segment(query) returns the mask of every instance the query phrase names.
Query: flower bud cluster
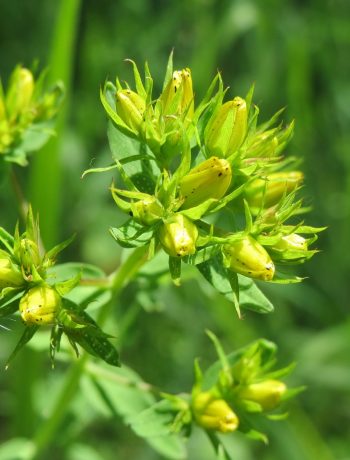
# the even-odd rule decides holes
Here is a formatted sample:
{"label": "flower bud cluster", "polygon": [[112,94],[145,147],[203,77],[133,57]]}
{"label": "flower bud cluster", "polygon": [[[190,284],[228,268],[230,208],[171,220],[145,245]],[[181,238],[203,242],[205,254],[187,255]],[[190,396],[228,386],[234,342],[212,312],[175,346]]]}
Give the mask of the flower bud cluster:
{"label": "flower bud cluster", "polygon": [[[252,102],[253,90],[245,98],[238,96],[225,102],[225,90],[219,73],[214,79],[203,100],[195,104],[193,83],[190,69],[173,70],[170,58],[161,94],[156,97],[152,94],[153,80],[146,64],[144,83],[136,66],[132,61],[135,80],[135,89],[117,80],[115,85],[108,81],[101,94],[101,100],[113,124],[111,138],[129,137],[138,142],[139,151],[121,152],[120,159],[114,148],[114,160],[126,188],[111,188],[116,205],[131,218],[121,227],[113,230],[112,234],[119,243],[128,247],[150,245],[149,257],[160,247],[173,259],[179,259],[178,264],[170,263],[179,273],[179,263],[202,264],[220,263],[231,278],[236,273],[256,280],[272,282],[284,279],[283,266],[304,262],[317,252],[308,248],[316,239],[316,233],[321,230],[301,223],[288,224],[288,220],[305,211],[298,195],[304,179],[303,173],[296,168],[296,158],[285,159],[281,154],[293,134],[293,122],[285,127],[278,121],[280,112],[260,126],[257,122],[259,110]],[[232,215],[231,223],[224,216],[226,211]],[[291,275],[289,281],[301,280]]]}
{"label": "flower bud cluster", "polygon": [[108,335],[102,331],[94,320],[88,315],[83,307],[67,298],[66,295],[79,284],[83,267],[77,272],[71,271],[65,280],[60,279],[60,270],[57,266],[52,270],[47,270],[55,265],[56,256],[72,241],[73,237],[55,246],[47,252],[42,251],[38,223],[34,220],[32,210],[29,206],[25,232],[20,234],[17,226],[13,237],[0,226],[0,316],[4,318],[14,314],[19,313],[25,326],[24,331],[15,348],[8,360],[7,366],[22,347],[26,345],[40,327],[45,326],[51,328],[51,332],[49,349],[52,365],[54,365],[55,353],[59,350],[62,334],[66,335],[75,352],[79,356],[78,344],[89,353],[99,357],[111,365],[120,366],[118,352],[108,340]]}
{"label": "flower bud cluster", "polygon": [[[3,157],[6,161],[13,162],[23,165],[26,165],[26,153],[34,149],[37,150],[45,142],[48,137],[52,119],[55,117],[62,99],[63,92],[62,85],[58,84],[47,92],[42,91],[43,79],[41,75],[35,82],[34,74],[28,69],[18,65],[11,74],[6,93],[0,83],[0,157]],[[31,139],[33,127],[35,125],[35,138]]]}
{"label": "flower bud cluster", "polygon": [[[245,433],[248,428],[255,430],[253,414],[269,415],[271,411],[279,409],[282,403],[303,389],[289,389],[280,378],[291,372],[292,366],[272,372],[271,368],[275,362],[276,346],[272,343],[265,340],[260,340],[247,347],[239,352],[232,355],[226,356],[217,339],[214,335],[216,347],[221,349],[219,355],[222,368],[214,374],[214,367],[208,370],[209,379],[211,383],[215,374],[217,381],[208,388],[205,374],[203,375],[197,362],[195,368],[196,379],[192,392],[191,408],[194,421],[204,429],[224,433],[228,433],[242,429]],[[251,414],[248,419],[247,414]]]}
{"label": "flower bud cluster", "polygon": [[38,224],[34,219],[31,206],[28,211],[27,218],[26,229],[24,233],[20,234],[17,226],[13,237],[2,229],[1,235],[4,233],[6,237],[0,235],[0,241],[2,248],[0,251],[0,299],[16,292],[22,293],[19,303],[19,311],[25,324],[30,325],[34,324],[39,325],[51,325],[55,323],[59,313],[61,305],[61,297],[55,288],[48,283],[47,278],[47,269],[53,265],[57,254],[66,244],[60,245],[54,248],[46,254],[42,254],[40,247],[40,237]]}

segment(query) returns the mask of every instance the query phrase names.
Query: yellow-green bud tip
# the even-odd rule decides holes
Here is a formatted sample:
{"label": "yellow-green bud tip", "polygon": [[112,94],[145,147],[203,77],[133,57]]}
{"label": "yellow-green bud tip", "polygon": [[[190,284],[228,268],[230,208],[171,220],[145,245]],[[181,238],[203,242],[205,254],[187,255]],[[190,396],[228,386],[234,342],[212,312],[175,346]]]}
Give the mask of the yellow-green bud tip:
{"label": "yellow-green bud tip", "polygon": [[10,255],[4,251],[0,249],[0,291],[7,287],[16,287],[20,286],[25,283],[22,275],[18,267],[17,267],[12,263]]}
{"label": "yellow-green bud tip", "polygon": [[196,249],[195,244],[198,237],[198,230],[195,224],[189,219],[181,214],[175,214],[161,226],[158,235],[159,239],[165,251],[172,257],[182,257],[190,254],[194,254]]}
{"label": "yellow-green bud tip", "polygon": [[289,194],[299,186],[303,182],[304,176],[302,172],[298,171],[292,171],[290,172],[282,172],[272,173],[261,179],[256,179],[249,183],[245,189],[245,197],[249,205],[253,207],[259,207],[263,204],[266,209],[278,203],[283,196]]}
{"label": "yellow-green bud tip", "polygon": [[196,396],[193,402],[193,411],[196,422],[203,428],[218,431],[222,433],[229,433],[235,431],[239,424],[239,420],[237,416],[225,400],[216,398],[209,392],[203,392]]}
{"label": "yellow-green bud tip", "polygon": [[128,89],[124,90],[117,91],[116,96],[116,109],[117,113],[126,125],[131,129],[137,133],[139,133],[143,119],[144,111],[145,113],[146,105],[144,99],[138,94]]}
{"label": "yellow-green bud tip", "polygon": [[283,250],[294,250],[305,251],[308,249],[307,240],[303,237],[297,234],[293,233],[294,234],[287,235],[282,237],[280,241],[273,246],[274,249]]}
{"label": "yellow-green bud tip", "polygon": [[61,298],[55,289],[48,286],[38,286],[29,290],[22,298],[20,302],[19,308],[23,321],[27,324],[46,325],[50,325],[54,324],[58,313],[61,307]]}
{"label": "yellow-green bud tip", "polygon": [[225,264],[229,269],[248,277],[265,281],[269,281],[272,280],[275,272],[275,266],[266,250],[252,237],[249,235],[238,241],[235,241],[229,244],[224,245],[223,252],[225,260]]}
{"label": "yellow-green bud tip", "polygon": [[152,197],[143,199],[131,204],[131,209],[130,213],[134,219],[144,225],[152,225],[160,220],[164,212],[164,210],[162,206],[156,198],[151,196]]}
{"label": "yellow-green bud tip", "polygon": [[257,383],[253,383],[242,388],[239,392],[239,397],[243,399],[253,401],[259,404],[263,410],[271,410],[277,407],[280,403],[282,395],[287,391],[287,387],[284,382],[277,380],[270,379],[272,380],[267,380]]}
{"label": "yellow-green bud tip", "polygon": [[184,200],[182,207],[182,209],[187,209],[198,205],[211,198],[218,199],[223,197],[231,184],[232,174],[230,163],[226,160],[213,156],[190,170],[180,181],[180,195]]}

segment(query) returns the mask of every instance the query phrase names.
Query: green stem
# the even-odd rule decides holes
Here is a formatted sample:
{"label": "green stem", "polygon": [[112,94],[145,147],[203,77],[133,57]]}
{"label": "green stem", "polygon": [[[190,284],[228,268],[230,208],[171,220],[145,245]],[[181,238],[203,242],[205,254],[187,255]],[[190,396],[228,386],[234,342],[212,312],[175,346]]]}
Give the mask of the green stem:
{"label": "green stem", "polygon": [[[49,446],[55,434],[66,414],[66,410],[78,389],[80,378],[89,362],[89,355],[85,354],[79,361],[72,366],[71,371],[68,375],[54,405],[49,418],[39,429],[34,439],[34,452],[28,459],[33,460]],[[120,267],[118,271],[110,275],[110,280],[114,299],[118,294],[128,281],[130,281],[140,268],[147,260],[147,247],[142,247],[134,250]],[[98,322],[102,325],[107,318],[112,302],[106,304],[102,307],[98,316]],[[148,389],[155,388],[144,384]],[[90,369],[94,369],[93,365],[89,364]]]}
{"label": "green stem", "polygon": [[66,413],[67,407],[74,397],[79,385],[81,375],[87,361],[87,355],[85,355],[77,362],[73,364],[66,379],[63,387],[55,402],[49,419],[43,423],[40,430],[39,430],[34,438],[34,443],[35,447],[30,458],[35,459],[50,443],[58,429]]}
{"label": "green stem", "polygon": [[[138,271],[147,260],[148,246],[144,246],[142,247],[136,248],[119,268],[118,270],[110,275],[110,283],[112,294],[116,297],[117,295],[130,279],[131,280]],[[102,326],[107,318],[111,307],[112,303],[106,303],[101,309],[97,317],[98,323]]]}
{"label": "green stem", "polygon": [[148,246],[144,246],[135,249],[129,257],[117,271],[110,275],[112,290],[115,293],[120,291],[124,284],[129,281],[142,266],[147,260]]}
{"label": "green stem", "polygon": [[91,362],[89,362],[86,367],[87,372],[91,375],[98,378],[102,377],[106,379],[116,383],[122,385],[132,388],[136,388],[142,391],[146,392],[151,393],[159,397],[161,396],[162,392],[156,387],[146,382],[140,381],[142,382],[133,381],[121,375],[116,374],[115,372],[111,372],[106,369],[99,366]]}

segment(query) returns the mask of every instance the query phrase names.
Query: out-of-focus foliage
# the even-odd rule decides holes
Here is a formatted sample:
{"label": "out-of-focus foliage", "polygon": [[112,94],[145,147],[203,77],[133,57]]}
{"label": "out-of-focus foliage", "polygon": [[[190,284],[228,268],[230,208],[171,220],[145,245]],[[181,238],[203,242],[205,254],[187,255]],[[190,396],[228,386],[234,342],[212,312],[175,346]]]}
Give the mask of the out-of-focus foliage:
{"label": "out-of-focus foliage", "polygon": [[[66,251],[68,260],[82,260],[100,265],[107,273],[120,262],[120,251],[108,234],[109,226],[119,226],[124,219],[111,200],[108,190],[113,174],[92,175],[80,182],[81,171],[109,163],[105,115],[99,100],[99,88],[108,76],[127,75],[129,70],[122,59],[131,58],[138,62],[149,61],[155,81],[162,81],[163,69],[170,51],[174,46],[176,68],[191,67],[199,99],[219,68],[235,94],[246,94],[251,84],[256,81],[255,100],[262,107],[261,120],[268,119],[280,106],[286,106],[285,121],[296,120],[295,135],[288,152],[304,155],[305,190],[315,208],[309,216],[315,226],[329,225],[329,230],[320,236],[318,243],[321,254],[303,268],[302,276],[311,276],[301,285],[262,287],[278,308],[274,314],[263,316],[248,312],[240,321],[227,300],[216,295],[206,282],[195,278],[191,268],[184,275],[181,289],[172,286],[165,274],[153,282],[159,284],[150,301],[144,290],[150,284],[146,272],[122,291],[120,305],[107,329],[117,332],[122,359],[145,379],[170,392],[179,392],[193,381],[192,362],[199,355],[205,368],[216,358],[203,331],[207,327],[219,336],[226,350],[244,346],[262,335],[278,344],[281,364],[297,361],[298,365],[289,383],[293,385],[306,384],[309,388],[298,397],[299,404],[291,407],[289,419],[278,424],[262,426],[261,430],[269,434],[269,447],[247,441],[237,433],[222,438],[224,443],[240,460],[315,460],[349,459],[350,394],[349,295],[350,173],[349,149],[350,87],[348,83],[350,39],[350,6],[347,0],[318,1],[232,0],[152,1],[148,0],[86,1],[81,6],[72,71],[73,76],[66,125],[61,127],[61,221],[59,241],[78,231],[79,238]],[[68,369],[64,362],[51,371],[46,349],[48,336],[41,332],[31,348],[22,352],[1,379],[0,439],[2,443],[0,459],[17,459],[13,452],[31,450],[20,438],[33,438],[50,412]],[[71,460],[129,458],[162,459],[135,437],[109,409],[97,402],[95,390],[82,380],[81,388],[50,445],[50,458]],[[49,60],[53,26],[58,18],[59,2],[19,1],[2,3],[0,19],[0,71],[4,81],[18,62],[29,68],[37,57],[44,68]],[[13,229],[17,218],[15,199],[3,193],[11,187],[6,179],[1,185],[0,204],[1,227]],[[4,363],[19,337],[23,325],[9,321],[1,324],[17,334],[0,329],[0,362]],[[189,459],[213,460],[215,454],[201,432],[194,431],[189,446]],[[28,192],[34,193],[29,170],[17,172],[28,185]],[[160,275],[166,271],[157,260]],[[140,411],[145,403],[138,401]]]}

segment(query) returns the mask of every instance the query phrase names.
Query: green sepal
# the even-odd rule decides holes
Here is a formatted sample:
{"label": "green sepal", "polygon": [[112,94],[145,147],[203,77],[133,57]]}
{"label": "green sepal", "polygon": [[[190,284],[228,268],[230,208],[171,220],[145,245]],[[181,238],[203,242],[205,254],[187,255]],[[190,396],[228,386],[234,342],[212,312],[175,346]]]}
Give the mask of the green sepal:
{"label": "green sepal", "polygon": [[271,280],[266,281],[267,283],[282,284],[293,284],[302,282],[305,278],[305,277],[294,276],[289,274],[282,273],[280,270],[276,269],[276,271],[273,279]]}
{"label": "green sepal", "polygon": [[73,234],[73,235],[64,241],[55,246],[47,252],[45,254],[43,261],[43,265],[46,267],[53,265],[55,262],[57,255],[68,246],[70,245],[75,238],[77,234]]}
{"label": "green sepal", "polygon": [[77,273],[74,277],[62,282],[55,283],[54,287],[57,292],[62,296],[66,295],[68,293],[76,287],[79,283],[81,279],[82,275],[81,271],[80,273]]}
{"label": "green sepal", "polygon": [[169,55],[169,56],[166,69],[165,77],[163,82],[163,86],[162,90],[164,91],[166,87],[171,79],[173,74],[173,50],[172,50]]}
{"label": "green sepal", "polygon": [[206,330],[206,333],[212,342],[215,348],[221,367],[221,371],[219,375],[220,380],[224,375],[224,382],[221,382],[226,386],[231,386],[233,382],[232,376],[230,370],[230,364],[221,344],[219,340],[214,333],[209,330]]}
{"label": "green sepal", "polygon": [[131,63],[131,64],[133,68],[134,77],[136,88],[137,93],[144,99],[146,99],[147,93],[142,81],[141,77],[136,64],[133,60],[129,59],[125,59],[125,62]]}
{"label": "green sepal", "polygon": [[219,245],[212,245],[196,251],[195,254],[186,256],[182,258],[183,261],[188,264],[193,265],[197,265],[207,261],[217,255],[221,250],[221,246]]}
{"label": "green sepal", "polygon": [[123,132],[132,137],[136,139],[138,137],[136,132],[128,127],[117,113],[115,109],[115,104],[111,105],[111,100],[110,93],[116,94],[116,89],[114,85],[110,82],[106,82],[104,88],[100,90],[100,99],[104,108],[108,115],[117,127]]}
{"label": "green sepal", "polygon": [[39,284],[44,282],[44,278],[41,275],[34,264],[31,267],[31,274],[27,277],[27,281],[28,281],[35,284]]}
{"label": "green sepal", "polygon": [[26,326],[24,331],[20,339],[15,348],[8,359],[6,363],[5,368],[7,370],[11,361],[14,359],[17,354],[32,338],[38,329],[40,327],[36,325],[32,325],[30,326]]}
{"label": "green sepal", "polygon": [[139,224],[132,219],[129,219],[126,223],[121,226],[117,228],[112,227],[109,229],[110,233],[115,240],[123,247],[127,248],[131,248],[138,247],[146,245],[150,241],[152,237],[154,232],[152,227],[146,227]]}
{"label": "green sepal", "polygon": [[219,200],[217,200],[217,204],[210,209],[210,213],[214,213],[226,206],[229,203],[233,200],[237,198],[244,190],[246,184],[243,184],[235,189],[227,195],[223,197]]}
{"label": "green sepal", "polygon": [[114,162],[114,164],[104,167],[90,168],[84,171],[81,177],[83,179],[87,174],[94,173],[98,173],[110,171],[117,168],[118,167]]}
{"label": "green sepal", "polygon": [[178,212],[193,220],[197,220],[202,218],[205,214],[209,213],[213,205],[217,204],[220,200],[213,198],[208,198],[210,199],[206,200],[198,205],[184,210],[181,210]]}
{"label": "green sepal", "polygon": [[18,290],[18,288],[9,288],[12,290],[8,292],[1,298],[0,296],[0,318],[3,318],[13,314],[14,313],[18,310],[18,306],[20,298],[21,298],[24,293],[24,291],[22,290]]}
{"label": "green sepal", "polygon": [[4,244],[3,245],[10,254],[13,254],[14,237],[7,232],[4,228],[0,227],[0,243]]}

